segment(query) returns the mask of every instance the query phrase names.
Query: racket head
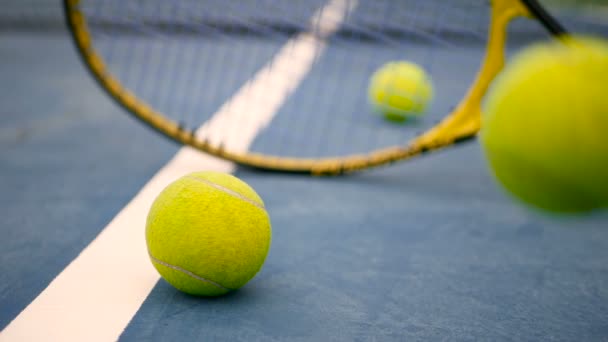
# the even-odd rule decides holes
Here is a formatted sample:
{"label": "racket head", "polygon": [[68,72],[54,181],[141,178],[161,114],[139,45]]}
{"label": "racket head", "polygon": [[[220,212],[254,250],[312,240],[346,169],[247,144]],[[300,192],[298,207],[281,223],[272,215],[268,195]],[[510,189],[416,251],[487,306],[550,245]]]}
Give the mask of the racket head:
{"label": "racket head", "polygon": [[[537,1],[494,0],[491,8],[485,2],[462,0],[447,3],[442,1],[352,1],[347,0],[287,2],[211,1],[204,4],[193,1],[108,1],[64,0],[66,18],[76,45],[86,65],[103,89],[131,114],[167,137],[210,154],[244,165],[276,171],[321,174],[340,174],[406,159],[475,138],[480,126],[480,103],[487,87],[504,62],[503,50],[507,23],[515,17],[535,15],[551,30],[552,19],[543,21]],[[368,79],[375,69],[388,61],[404,59],[418,63],[430,73],[439,101],[433,101],[425,118],[398,127],[371,113],[366,95]]]}

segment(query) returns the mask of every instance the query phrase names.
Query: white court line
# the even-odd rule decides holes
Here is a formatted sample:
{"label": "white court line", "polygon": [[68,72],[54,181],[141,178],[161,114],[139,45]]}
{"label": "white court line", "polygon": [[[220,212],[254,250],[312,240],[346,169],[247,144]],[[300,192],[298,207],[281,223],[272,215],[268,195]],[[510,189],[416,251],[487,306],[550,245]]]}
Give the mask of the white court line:
{"label": "white court line", "polygon": [[[145,223],[147,212],[157,194],[172,181],[190,172],[205,170],[232,172],[236,168],[233,164],[204,155],[189,148],[182,148],[171,161],[156,174],[131,201],[79,255],[0,333],[0,341],[116,341],[160,278],[148,258],[144,237]],[[223,131],[225,127],[249,125],[247,131],[238,129],[238,134],[225,143],[233,150],[246,151],[258,132],[269,122],[290,93],[294,90],[311,68],[315,58],[324,48],[326,38],[339,27],[354,3],[347,0],[332,0],[312,17],[319,31],[300,34],[289,41],[265,67],[234,95],[229,106],[223,106],[201,130],[210,134]],[[265,106],[251,107],[254,98]],[[286,78],[285,68],[290,71]]]}

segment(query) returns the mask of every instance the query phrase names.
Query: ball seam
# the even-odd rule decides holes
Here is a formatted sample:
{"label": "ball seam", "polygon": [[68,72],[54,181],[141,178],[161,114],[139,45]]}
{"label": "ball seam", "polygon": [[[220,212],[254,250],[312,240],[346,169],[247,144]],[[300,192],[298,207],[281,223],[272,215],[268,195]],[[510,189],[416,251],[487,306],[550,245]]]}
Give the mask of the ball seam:
{"label": "ball seam", "polygon": [[233,190],[212,182],[207,180],[192,176],[187,176],[187,178],[203,183],[212,187],[227,194],[247,202],[265,211],[264,205],[257,202]]}
{"label": "ball seam", "polygon": [[208,283],[217,287],[223,290],[230,291],[234,290],[229,288],[228,288],[218,283],[213,281],[197,275],[189,271],[178,266],[173,265],[158,259],[153,256],[149,254],[149,256],[152,260],[154,262],[182,273],[190,277],[200,281],[203,282]]}

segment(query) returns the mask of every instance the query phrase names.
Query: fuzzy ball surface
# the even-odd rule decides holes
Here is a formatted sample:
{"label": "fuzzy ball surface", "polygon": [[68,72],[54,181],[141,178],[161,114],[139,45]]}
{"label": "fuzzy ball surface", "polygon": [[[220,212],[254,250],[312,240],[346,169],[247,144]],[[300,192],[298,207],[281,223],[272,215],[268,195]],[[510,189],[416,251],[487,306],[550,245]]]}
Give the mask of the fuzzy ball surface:
{"label": "fuzzy ball surface", "polygon": [[424,69],[420,66],[414,63],[406,61],[397,61],[387,63],[374,72],[370,79],[368,89],[368,95],[369,101],[376,112],[382,115],[388,120],[398,122],[404,122],[407,118],[420,116],[426,111],[427,107],[433,96],[433,86],[430,78]]}
{"label": "fuzzy ball surface", "polygon": [[271,242],[271,224],[262,200],[248,184],[229,174],[214,172],[199,172],[187,175],[170,184],[158,195],[149,212],[146,227],[146,241],[150,258],[154,266],[164,279],[179,290],[192,295],[205,296],[218,296],[240,288],[255,276],[261,268],[267,256]]}
{"label": "fuzzy ball surface", "polygon": [[608,206],[608,43],[601,39],[586,37],[572,37],[563,40],[536,44],[519,53],[498,78],[489,93],[485,103],[481,134],[481,142],[490,166],[499,182],[515,197],[534,207],[555,212],[584,212]]}

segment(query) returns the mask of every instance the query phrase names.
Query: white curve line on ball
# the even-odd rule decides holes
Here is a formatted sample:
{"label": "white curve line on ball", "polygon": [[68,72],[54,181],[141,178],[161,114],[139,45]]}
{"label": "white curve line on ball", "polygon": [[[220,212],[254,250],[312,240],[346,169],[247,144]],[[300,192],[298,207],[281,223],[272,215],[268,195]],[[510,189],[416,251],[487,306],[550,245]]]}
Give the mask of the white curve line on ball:
{"label": "white curve line on ball", "polygon": [[208,283],[217,287],[221,289],[229,291],[233,291],[233,289],[228,288],[218,283],[203,277],[197,275],[187,270],[177,266],[170,264],[158,259],[151,255],[148,256],[155,262],[159,264],[185,274],[193,278],[202,282]]}
{"label": "white curve line on ball", "polygon": [[227,194],[244,201],[249,203],[265,211],[264,205],[257,202],[235,191],[213,182],[209,181],[205,179],[192,176],[188,176],[187,178],[198,182],[203,183],[216,189]]}

